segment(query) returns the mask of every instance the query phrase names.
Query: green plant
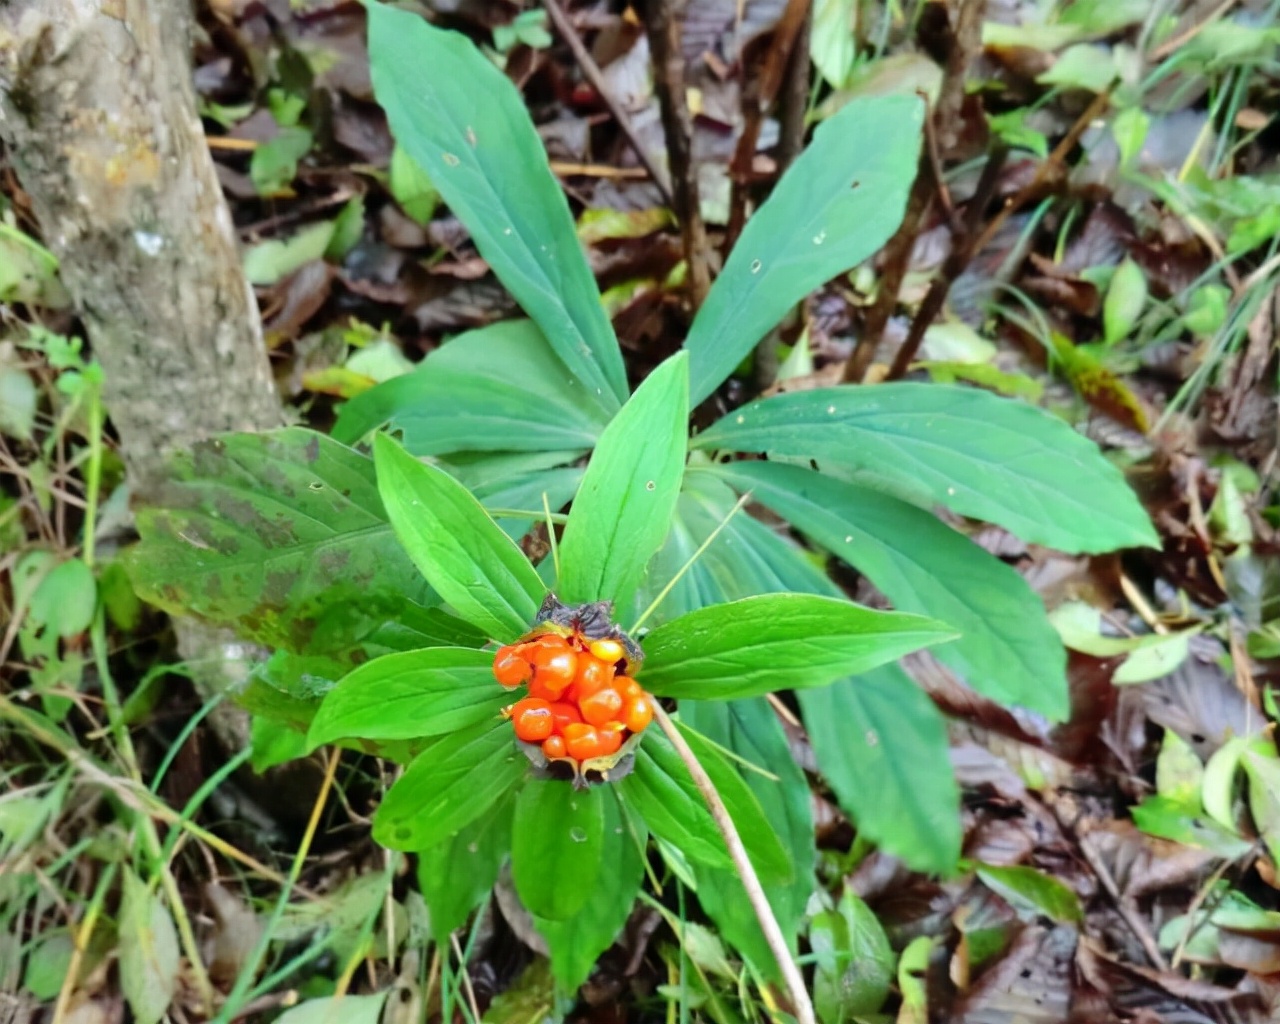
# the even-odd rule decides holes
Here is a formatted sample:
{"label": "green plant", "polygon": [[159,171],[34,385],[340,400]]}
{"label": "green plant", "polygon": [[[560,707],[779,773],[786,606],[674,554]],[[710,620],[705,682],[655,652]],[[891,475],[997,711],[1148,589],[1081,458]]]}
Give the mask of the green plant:
{"label": "green plant", "polygon": [[[650,832],[680,850],[699,872],[731,865],[688,769],[661,731],[638,727],[621,749],[551,761],[531,742],[522,756],[500,710],[514,698],[494,677],[495,656],[469,647],[432,647],[374,659],[355,670],[326,695],[309,729],[311,746],[338,740],[406,744],[413,759],[377,810],[373,837],[391,848],[420,852],[420,876],[436,934],[445,939],[489,890],[509,852],[515,888],[548,942],[556,975],[575,987],[623,926],[641,882],[646,838]],[[651,375],[600,438],[567,521],[556,559],[555,590],[578,605],[559,606],[534,568],[465,488],[444,471],[422,464],[384,435],[374,441],[379,490],[399,539],[434,591],[485,635],[509,643],[536,627],[580,642],[576,652],[561,638],[557,649],[570,658],[589,659],[584,640],[612,640],[608,656],[659,698],[728,700],[759,696],[777,689],[819,686],[951,637],[950,629],[919,616],[871,611],[835,598],[783,593],[710,605],[668,621],[645,636],[642,652],[607,621],[613,595],[628,597],[640,587],[650,556],[665,541],[685,467],[686,358],[680,354]],[[729,810],[757,872],[773,884],[786,885],[796,869],[790,850],[767,820],[759,801],[714,744],[683,722],[678,727]],[[547,679],[566,687],[575,673],[548,660],[532,673],[531,690]],[[510,649],[497,655],[505,674]],[[459,862],[465,865],[466,884],[458,885]]]}
{"label": "green plant", "polygon": [[[1154,531],[1121,478],[1083,437],[1033,408],[969,389],[899,384],[781,395],[730,413],[696,438],[674,526],[652,570],[669,572],[704,540],[739,494],[750,493],[831,554],[862,572],[899,607],[941,618],[964,633],[938,656],[984,694],[1058,718],[1066,713],[1065,657],[1037,598],[1012,570],[933,517],[931,505],[997,523],[1025,539],[1077,553],[1155,542]],[[400,144],[427,170],[454,211],[472,227],[478,247],[536,323],[500,324],[450,340],[413,373],[372,390],[343,408],[334,436],[353,443],[384,423],[401,433],[410,452],[438,457],[480,490],[489,507],[538,507],[544,490],[553,508],[572,496],[577,477],[572,465],[593,445],[616,408],[620,362],[564,205],[518,95],[487,68],[495,103],[471,122],[439,116],[442,110],[470,110],[457,86],[482,72],[467,41],[374,6],[370,30],[376,87]],[[710,395],[795,301],[877,250],[899,222],[918,153],[920,105],[909,98],[855,100],[829,120],[750,222],[686,338],[694,403]],[[942,871],[955,862],[959,839],[955,816],[941,720],[896,671],[887,670],[868,681],[801,698],[812,721],[848,723],[852,734],[880,733],[883,744],[855,752],[819,725],[813,737],[824,772],[864,830],[915,866]],[[746,520],[726,529],[656,613],[659,619],[713,601],[780,589],[837,592],[793,546]],[[914,730],[887,729],[865,702],[873,689],[891,704],[910,700]],[[410,55],[429,49],[451,69],[424,93]],[[909,811],[869,793],[861,778],[879,771]],[[722,462],[730,451],[767,452],[770,462]],[[511,134],[519,159],[491,142]],[[528,528],[528,518],[506,522],[513,534]]]}
{"label": "green plant", "polygon": [[[639,682],[656,695],[680,699],[680,721],[728,802],[755,825],[742,831],[788,854],[770,894],[775,914],[794,935],[812,887],[813,843],[808,791],[764,692],[794,687],[823,774],[864,835],[919,869],[953,871],[960,849],[958,802],[941,714],[887,654],[855,658],[836,623],[864,616],[803,550],[737,509],[749,497],[779,514],[819,549],[861,571],[900,611],[925,615],[960,635],[934,653],[981,694],[1060,720],[1068,711],[1064,651],[1039,599],[1017,573],[935,517],[933,507],[998,524],[1028,541],[1075,553],[1156,544],[1156,533],[1118,471],[1068,425],[1030,406],[967,388],[909,383],[785,393],[732,411],[686,443],[688,405],[708,399],[796,301],[877,251],[899,223],[918,157],[921,103],[910,97],[856,99],[830,118],[749,222],[674,359],[666,361],[629,400],[623,361],[564,200],[517,91],[469,41],[404,12],[369,4],[373,84],[401,148],[424,172],[533,322],[499,323],[450,340],[414,371],[371,389],[345,405],[332,438],[299,429],[217,439],[181,459],[163,500],[141,513],[132,570],[139,592],[164,607],[230,625],[276,651],[240,696],[249,708],[323,740],[339,738],[412,764],[380,810],[376,835],[394,846],[425,848],[420,879],[438,927],[453,927],[484,894],[514,838],[517,887],[543,921],[544,933],[592,934],[598,952],[621,923],[642,869],[643,832],[664,836],[663,855],[697,885],[699,902],[759,971],[774,962],[733,873],[706,869],[723,854],[687,784],[680,803],[638,797],[643,814],[626,805],[654,761],[670,780],[681,770],[656,729],[645,730],[633,775],[603,789],[532,783],[497,712],[510,699],[492,685],[485,641],[512,642],[534,626],[547,581],[569,605],[611,599],[618,622],[653,624]],[[664,667],[662,641],[708,616],[726,627],[749,608],[769,608],[793,645],[798,622],[785,609],[815,608],[802,647],[810,672],[772,672],[761,651],[725,652],[695,691],[689,663]],[[570,919],[582,891],[558,892],[532,869],[550,842],[600,898],[577,904],[602,920]],[[410,692],[399,714],[363,709],[360,727],[325,725],[361,686],[385,698],[394,671]],[[533,569],[512,542],[538,521],[565,528],[555,555]],[[557,954],[562,979],[582,975],[586,946]],[[375,433],[373,461],[351,447],[386,426],[404,446]],[[522,831],[530,818],[561,823],[536,842]],[[443,865],[471,862],[463,883]],[[734,452],[767,453],[768,461],[732,460]],[[729,760],[762,769],[738,776]]]}

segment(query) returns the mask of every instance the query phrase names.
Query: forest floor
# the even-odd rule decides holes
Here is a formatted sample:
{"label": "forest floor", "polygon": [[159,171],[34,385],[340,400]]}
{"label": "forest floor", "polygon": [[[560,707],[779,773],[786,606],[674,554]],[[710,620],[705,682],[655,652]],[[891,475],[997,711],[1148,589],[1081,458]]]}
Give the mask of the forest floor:
{"label": "forest floor", "polygon": [[[760,394],[887,377],[900,358],[910,379],[964,382],[1045,406],[1093,437],[1124,471],[1159,529],[1163,549],[1093,557],[1060,555],[987,526],[974,539],[1018,570],[1044,600],[1069,652],[1072,719],[1060,726],[989,703],[922,658],[906,666],[947,716],[963,801],[965,870],[945,879],[916,873],[863,841],[817,773],[803,731],[793,730],[793,754],[810,773],[822,885],[864,900],[897,952],[922,935],[935,940],[925,962],[898,964],[882,1003],[857,1003],[870,945],[827,981],[822,1018],[963,1022],[1280,1020],[1280,774],[1244,776],[1239,738],[1271,735],[1280,687],[1280,506],[1277,502],[1277,339],[1280,299],[1280,2],[827,0],[804,3],[689,0],[682,40],[694,119],[692,163],[670,171],[696,180],[710,239],[709,272],[809,128],[853,95],[924,91],[936,108],[905,229],[873,260],[813,293],[705,410],[714,415]],[[139,603],[114,555],[132,539],[122,466],[108,432],[101,460],[97,579],[78,558],[93,448],[83,395],[96,370],[15,176],[0,156],[0,769],[0,1020],[95,1024],[134,1019],[148,1002],[176,1022],[206,1020],[204,985],[225,996],[222,1020],[268,1020],[306,999],[348,993],[341,1021],[441,1019],[526,1024],[560,1012],[602,1024],[631,1019],[784,1020],[705,920],[674,931],[669,906],[643,901],[576,1001],[558,1002],[544,962],[492,905],[450,951],[425,943],[422,897],[368,834],[369,765],[343,764],[333,798],[313,809],[324,755],[260,776],[213,736],[163,616]],[[393,160],[393,140],[372,95],[362,7],[342,0],[213,0],[202,6],[194,69],[205,129],[257,293],[277,382],[297,421],[327,430],[340,403],[410,368],[451,334],[518,314],[514,304],[430,186]],[[635,382],[680,345],[690,319],[683,244],[669,202],[635,153],[666,153],[646,33],[625,5],[462,0],[423,5],[479,42],[519,86],[567,195]],[[128,866],[135,843],[160,850],[165,868],[143,881]],[[163,892],[176,924],[156,925],[152,893]],[[802,941],[807,971],[832,936]],[[326,1019],[308,1002],[287,1024]],[[833,569],[848,592],[866,596],[860,580]],[[166,957],[182,965],[157,991]],[[925,298],[944,279],[941,309]]]}

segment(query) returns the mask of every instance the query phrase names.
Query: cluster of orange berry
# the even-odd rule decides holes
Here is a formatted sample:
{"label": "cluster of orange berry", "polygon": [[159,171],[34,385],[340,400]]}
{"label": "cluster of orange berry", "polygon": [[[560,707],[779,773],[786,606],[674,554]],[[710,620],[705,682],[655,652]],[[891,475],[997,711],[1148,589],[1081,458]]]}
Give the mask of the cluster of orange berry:
{"label": "cluster of orange berry", "polygon": [[642,732],[653,718],[653,700],[636,681],[617,671],[625,668],[626,648],[617,639],[590,639],[575,631],[569,637],[550,631],[499,649],[492,667],[496,680],[507,689],[528,683],[528,695],[503,712],[512,720],[518,740],[538,744],[547,760],[570,759],[580,763],[617,754],[629,736]]}

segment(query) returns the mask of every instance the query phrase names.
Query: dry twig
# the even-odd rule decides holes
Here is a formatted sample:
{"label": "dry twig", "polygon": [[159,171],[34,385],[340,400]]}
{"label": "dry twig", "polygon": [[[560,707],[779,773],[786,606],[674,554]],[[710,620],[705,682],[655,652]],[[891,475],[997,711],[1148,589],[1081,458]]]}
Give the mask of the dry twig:
{"label": "dry twig", "polygon": [[613,94],[601,70],[587,49],[564,10],[556,0],[543,0],[544,5],[557,31],[568,45],[584,75],[610,112],[631,147],[662,195],[663,201],[668,205],[674,205],[671,182],[665,170],[656,162],[643,144],[628,115]]}
{"label": "dry twig", "polygon": [[724,841],[770,949],[778,964],[792,1000],[798,1024],[816,1024],[814,1009],[799,968],[793,958],[733,821],[716,788],[685,739],[664,709],[655,702],[655,718],[689,770],[700,793],[706,802]]}
{"label": "dry twig", "polygon": [[701,216],[697,169],[692,157],[692,119],[685,93],[685,64],[681,49],[681,23],[686,0],[649,0],[645,22],[655,73],[655,89],[659,102],[667,145],[669,166],[672,179],[673,207],[680,224],[692,303],[695,309],[700,306],[710,288],[706,228]]}
{"label": "dry twig", "polygon": [[1105,90],[1097,95],[1046,159],[1039,164],[1031,181],[1014,196],[1008,200],[987,226],[975,244],[973,251],[977,252],[985,248],[1007,219],[1040,193],[1041,189],[1052,175],[1059,172],[1067,157],[1092,122],[1106,110],[1110,99],[1110,90]]}
{"label": "dry twig", "polygon": [[950,197],[943,178],[943,156],[957,145],[967,68],[981,46],[981,26],[986,8],[986,0],[961,0],[950,39],[937,104],[927,112],[925,122],[925,141],[902,223],[887,246],[876,299],[865,317],[862,331],[854,351],[844,368],[843,380],[848,383],[861,382],[870,366],[898,299],[921,223],[932,199],[937,194],[952,224],[953,247],[961,236]]}
{"label": "dry twig", "polygon": [[875,301],[868,311],[854,352],[845,364],[843,379],[846,383],[860,383],[870,366],[897,301],[907,270],[921,221],[934,189],[934,176],[929,162],[922,162],[910,192],[902,223],[887,245]]}
{"label": "dry twig", "polygon": [[977,250],[978,227],[988,202],[993,194],[1008,151],[1002,144],[997,144],[989,156],[974,194],[967,205],[963,234],[952,239],[952,247],[938,275],[932,283],[912,323],[907,337],[898,351],[887,376],[890,381],[904,375],[917,352],[927,329],[942,310],[952,284],[963,271]]}
{"label": "dry twig", "polygon": [[808,107],[811,83],[810,74],[810,40],[812,29],[813,13],[811,3],[807,8],[797,36],[792,44],[779,101],[779,115],[780,131],[777,149],[778,172],[780,176],[799,154],[803,146],[805,130],[805,117]]}
{"label": "dry twig", "polygon": [[[733,187],[728,224],[723,251],[728,254],[745,224],[748,192],[753,180],[753,164],[765,111],[771,106],[781,87],[802,29],[809,15],[810,0],[789,0],[771,36],[769,45],[758,74],[745,77],[742,104],[744,123],[730,166],[730,175]],[[807,80],[807,46],[805,52]]]}

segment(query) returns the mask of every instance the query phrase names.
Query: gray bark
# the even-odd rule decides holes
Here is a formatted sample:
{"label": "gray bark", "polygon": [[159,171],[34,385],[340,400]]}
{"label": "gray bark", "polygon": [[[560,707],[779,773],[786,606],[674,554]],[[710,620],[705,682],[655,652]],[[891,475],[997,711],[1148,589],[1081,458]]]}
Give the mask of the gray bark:
{"label": "gray bark", "polygon": [[[128,468],[133,492],[144,494],[160,472],[165,454],[215,432],[272,428],[282,423],[282,411],[268,363],[255,299],[242,271],[234,231],[199,122],[188,57],[192,16],[185,0],[0,0],[0,135],[41,225],[42,239],[61,261],[61,273],[105,373],[105,402]],[[205,693],[234,682],[244,669],[243,650],[225,635],[191,623],[178,623],[179,646]],[[247,742],[247,716],[225,713],[213,719],[221,741],[234,750]]]}
{"label": "gray bark", "polygon": [[106,402],[137,492],[148,485],[166,451],[221,430],[270,428],[282,422],[253,294],[242,273],[233,228],[199,122],[189,63],[190,11],[182,0],[10,0],[0,4],[0,134],[41,224],[44,243],[60,258],[62,275],[106,374]]}

